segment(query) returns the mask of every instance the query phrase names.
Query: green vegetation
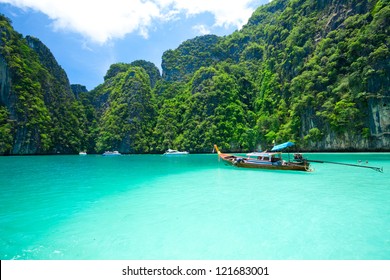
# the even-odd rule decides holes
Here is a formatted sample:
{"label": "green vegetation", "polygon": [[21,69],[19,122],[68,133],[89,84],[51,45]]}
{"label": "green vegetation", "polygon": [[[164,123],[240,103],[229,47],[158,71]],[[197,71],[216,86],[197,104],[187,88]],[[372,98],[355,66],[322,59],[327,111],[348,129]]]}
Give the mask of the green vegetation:
{"label": "green vegetation", "polygon": [[4,107],[0,107],[0,153],[4,153],[12,148],[13,139],[13,135],[12,130],[13,128],[11,124],[8,120],[9,120],[9,114],[8,110]]}
{"label": "green vegetation", "polygon": [[[76,100],[70,88],[69,82],[65,73],[58,65],[51,53],[38,39],[30,37],[24,38],[13,30],[7,18],[0,16],[0,56],[3,67],[2,75],[10,77],[10,81],[3,79],[0,107],[7,109],[2,109],[2,123],[6,123],[1,131],[13,131],[1,146],[0,153],[10,153],[12,149],[15,154],[48,153],[75,153],[81,148],[83,137],[83,130],[84,110]],[[10,146],[10,141],[17,141]]]}
{"label": "green vegetation", "polygon": [[115,76],[107,80],[105,84],[114,86],[103,87],[101,90],[109,92],[108,107],[102,114],[98,128],[98,135],[96,144],[96,148],[99,153],[105,150],[119,150],[126,153],[132,153],[149,152],[151,148],[151,138],[155,116],[154,106],[152,98],[149,76],[143,68],[130,66],[126,72],[121,72]]}
{"label": "green vegetation", "polygon": [[14,153],[51,153],[58,152],[73,153],[81,149],[99,153],[105,150],[117,150],[127,153],[159,153],[169,148],[185,149],[194,152],[210,152],[215,142],[225,151],[246,151],[269,146],[274,142],[295,141],[302,150],[338,149],[332,141],[353,149],[388,150],[390,127],[388,108],[390,96],[390,33],[390,6],[388,0],[356,0],[334,1],[300,0],[275,0],[267,5],[258,8],[243,28],[226,37],[210,35],[198,37],[183,43],[174,50],[163,53],[162,76],[152,63],[140,60],[129,63],[118,63],[111,66],[104,78],[104,83],[89,92],[73,87],[78,92],[72,93],[65,74],[45,47],[36,39],[28,37],[24,39],[11,28],[8,20],[1,16],[1,52],[12,80],[11,90],[15,99],[7,99],[2,92],[0,103],[0,153],[9,153],[17,147],[25,147]]}

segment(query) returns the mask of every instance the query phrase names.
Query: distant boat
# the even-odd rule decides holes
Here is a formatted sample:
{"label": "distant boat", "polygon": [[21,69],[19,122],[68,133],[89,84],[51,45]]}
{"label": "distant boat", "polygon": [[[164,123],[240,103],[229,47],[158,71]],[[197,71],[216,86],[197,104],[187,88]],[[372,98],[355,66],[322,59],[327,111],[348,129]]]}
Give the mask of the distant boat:
{"label": "distant boat", "polygon": [[101,155],[106,156],[122,156],[120,155],[122,154],[117,151],[106,151]]}
{"label": "distant boat", "polygon": [[79,152],[79,155],[83,156],[87,155],[87,153],[82,151],[83,152]]}
{"label": "distant boat", "polygon": [[273,170],[283,170],[306,171],[312,171],[310,167],[310,163],[303,159],[301,154],[296,154],[295,157],[301,159],[298,161],[286,161],[282,159],[282,153],[276,151],[293,145],[294,145],[291,141],[283,144],[276,146],[272,149],[275,151],[267,152],[256,152],[250,153],[246,155],[248,157],[238,156],[229,154],[221,153],[216,145],[213,146],[217,152],[219,157],[223,160],[229,164],[237,167],[248,168],[270,169]]}
{"label": "distant boat", "polygon": [[166,155],[187,155],[190,153],[186,151],[181,151],[170,149],[169,149],[163,154]]}

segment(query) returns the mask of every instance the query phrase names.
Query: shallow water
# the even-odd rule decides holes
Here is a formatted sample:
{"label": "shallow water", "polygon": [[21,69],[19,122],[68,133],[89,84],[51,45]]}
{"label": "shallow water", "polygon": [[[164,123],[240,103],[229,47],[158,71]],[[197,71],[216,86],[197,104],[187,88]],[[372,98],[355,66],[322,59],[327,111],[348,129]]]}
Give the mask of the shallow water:
{"label": "shallow water", "polygon": [[98,155],[78,156],[54,156],[0,157],[0,259],[207,259],[306,259],[390,259],[390,153],[358,153],[354,154],[306,154],[308,158],[356,164],[359,160],[368,161],[370,166],[384,167],[384,174],[369,169],[318,163],[313,164],[315,171],[311,173],[288,171],[272,171],[241,169],[224,165],[215,154],[168,157],[159,155],[133,155],[117,157],[103,157]]}

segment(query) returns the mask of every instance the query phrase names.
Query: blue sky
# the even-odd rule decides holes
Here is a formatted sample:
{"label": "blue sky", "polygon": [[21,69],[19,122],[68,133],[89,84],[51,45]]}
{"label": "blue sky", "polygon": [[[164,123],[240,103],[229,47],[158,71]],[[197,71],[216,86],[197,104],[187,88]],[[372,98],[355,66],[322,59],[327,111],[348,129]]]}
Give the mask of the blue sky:
{"label": "blue sky", "polygon": [[0,12],[11,19],[14,29],[25,36],[30,35],[38,38],[50,49],[58,62],[65,70],[71,83],[85,85],[89,91],[103,82],[103,78],[110,65],[117,62],[129,63],[135,60],[141,59],[153,62],[161,71],[161,58],[164,51],[177,48],[183,41],[205,34],[215,34],[221,36],[230,34],[245,24],[256,7],[268,3],[268,0],[129,0],[0,0]]}

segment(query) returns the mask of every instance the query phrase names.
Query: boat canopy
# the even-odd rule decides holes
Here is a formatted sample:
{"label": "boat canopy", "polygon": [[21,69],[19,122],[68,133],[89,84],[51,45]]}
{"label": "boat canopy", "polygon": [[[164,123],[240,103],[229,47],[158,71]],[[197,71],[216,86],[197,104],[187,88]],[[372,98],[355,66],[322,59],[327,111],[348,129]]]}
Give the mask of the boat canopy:
{"label": "boat canopy", "polygon": [[275,146],[270,150],[272,151],[278,151],[294,145],[296,145],[292,142],[286,142]]}
{"label": "boat canopy", "polygon": [[281,153],[277,153],[263,152],[254,152],[246,154],[248,157],[272,157],[272,156],[280,154]]}

